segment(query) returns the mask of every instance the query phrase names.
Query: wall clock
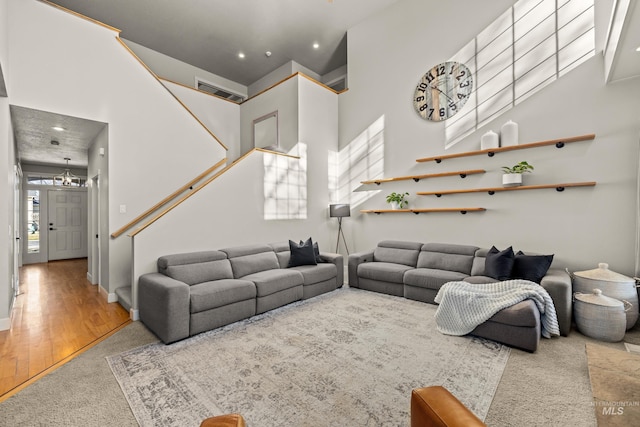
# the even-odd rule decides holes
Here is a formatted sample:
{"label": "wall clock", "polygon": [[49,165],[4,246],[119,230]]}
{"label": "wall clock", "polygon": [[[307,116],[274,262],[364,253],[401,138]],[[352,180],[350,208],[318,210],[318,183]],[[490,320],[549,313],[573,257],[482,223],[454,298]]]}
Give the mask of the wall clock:
{"label": "wall clock", "polygon": [[416,112],[425,120],[438,121],[446,120],[456,114],[464,105],[471,95],[473,84],[473,78],[468,68],[462,63],[448,61],[437,65],[430,69],[420,80],[415,90],[413,101]]}

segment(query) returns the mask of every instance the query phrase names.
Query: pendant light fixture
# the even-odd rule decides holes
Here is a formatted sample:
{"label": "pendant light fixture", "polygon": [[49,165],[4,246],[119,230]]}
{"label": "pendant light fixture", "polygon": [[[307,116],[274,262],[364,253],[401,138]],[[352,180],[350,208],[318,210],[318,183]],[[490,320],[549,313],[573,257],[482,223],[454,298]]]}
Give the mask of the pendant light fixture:
{"label": "pendant light fixture", "polygon": [[70,172],[69,166],[69,162],[70,158],[64,157],[67,163],[67,167],[61,174],[54,177],[54,185],[60,185],[68,187],[71,186],[75,182],[75,186],[79,186],[79,178]]}

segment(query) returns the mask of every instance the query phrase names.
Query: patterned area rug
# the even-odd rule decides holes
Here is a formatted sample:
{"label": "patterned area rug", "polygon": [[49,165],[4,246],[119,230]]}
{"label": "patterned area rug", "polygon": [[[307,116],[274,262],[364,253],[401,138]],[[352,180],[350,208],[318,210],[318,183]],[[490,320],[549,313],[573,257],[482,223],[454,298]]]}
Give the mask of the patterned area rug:
{"label": "patterned area rug", "polygon": [[224,413],[239,412],[252,427],[287,426],[405,426],[409,424],[410,396],[412,388],[443,384],[481,419],[485,418],[510,353],[508,347],[481,338],[445,336],[437,332],[434,319],[437,306],[357,289],[342,288],[328,294],[286,306],[252,318],[169,345],[158,342],[107,358],[140,426],[197,426],[203,418]]}

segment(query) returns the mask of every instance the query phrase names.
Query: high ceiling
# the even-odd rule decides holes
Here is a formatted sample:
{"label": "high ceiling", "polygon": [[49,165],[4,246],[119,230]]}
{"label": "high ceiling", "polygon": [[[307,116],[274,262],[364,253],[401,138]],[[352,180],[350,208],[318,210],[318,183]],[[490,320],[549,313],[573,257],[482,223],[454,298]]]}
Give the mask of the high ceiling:
{"label": "high ceiling", "polygon": [[[346,31],[370,15],[398,1],[394,0],[171,0],[103,0],[97,1],[75,0],[51,0],[55,3],[121,30],[121,37],[241,84],[249,85],[284,64],[292,60],[322,75],[346,64]],[[240,52],[245,54],[244,60],[237,57]],[[313,43],[318,43],[319,47],[314,50]],[[266,51],[272,52],[267,58]]]}

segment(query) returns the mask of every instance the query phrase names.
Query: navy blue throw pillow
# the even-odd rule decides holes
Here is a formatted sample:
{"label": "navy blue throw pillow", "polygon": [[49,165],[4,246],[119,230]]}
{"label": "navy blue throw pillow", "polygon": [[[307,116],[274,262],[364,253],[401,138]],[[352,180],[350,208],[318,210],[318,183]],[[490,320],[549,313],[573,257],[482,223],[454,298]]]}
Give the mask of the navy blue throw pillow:
{"label": "navy blue throw pillow", "polygon": [[526,255],[521,251],[519,251],[515,256],[512,274],[512,279],[520,279],[529,280],[536,283],[540,283],[542,279],[546,274],[550,267],[553,260],[554,255]]}
{"label": "navy blue throw pillow", "polygon": [[313,246],[312,238],[309,238],[308,240],[301,244],[289,240],[290,251],[291,255],[288,265],[288,267],[292,267],[304,265],[315,265],[317,264]]}
{"label": "navy blue throw pillow", "polygon": [[500,252],[494,245],[487,253],[485,263],[485,275],[501,281],[512,279],[512,270],[514,263],[514,253],[511,246]]}

